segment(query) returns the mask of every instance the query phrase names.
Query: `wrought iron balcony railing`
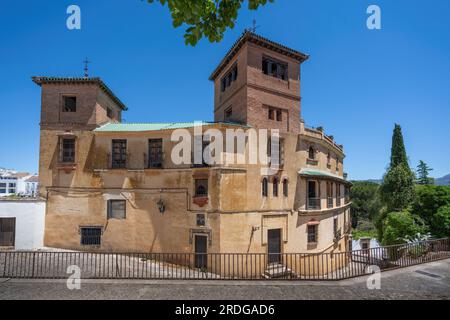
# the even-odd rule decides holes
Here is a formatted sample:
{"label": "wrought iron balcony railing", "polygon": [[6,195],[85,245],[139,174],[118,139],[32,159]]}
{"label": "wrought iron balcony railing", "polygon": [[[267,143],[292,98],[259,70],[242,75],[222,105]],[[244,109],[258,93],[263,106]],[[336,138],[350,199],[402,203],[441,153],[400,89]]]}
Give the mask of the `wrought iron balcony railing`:
{"label": "wrought iron balcony railing", "polygon": [[310,210],[320,210],[321,207],[320,202],[320,198],[308,198],[307,201],[307,209]]}
{"label": "wrought iron balcony railing", "polygon": [[333,208],[333,197],[327,197],[327,207],[329,208]]}

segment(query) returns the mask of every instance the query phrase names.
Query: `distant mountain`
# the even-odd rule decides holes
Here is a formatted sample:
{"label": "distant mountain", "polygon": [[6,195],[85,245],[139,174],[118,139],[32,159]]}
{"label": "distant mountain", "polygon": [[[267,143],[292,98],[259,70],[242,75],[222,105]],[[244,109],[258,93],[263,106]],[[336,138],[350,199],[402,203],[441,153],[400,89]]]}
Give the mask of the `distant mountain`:
{"label": "distant mountain", "polygon": [[353,180],[351,181],[358,182],[368,182],[377,184],[381,184],[382,183],[382,179],[366,179],[364,180]]}
{"label": "distant mountain", "polygon": [[450,186],[450,174],[449,174],[445,176],[440,178],[435,178],[435,185],[448,186]]}
{"label": "distant mountain", "polygon": [[[444,186],[450,186],[450,174],[440,178],[435,178],[434,181],[435,185]],[[378,184],[380,184],[382,183],[382,179],[367,179],[365,180],[355,180],[357,181],[366,182],[370,182]]]}

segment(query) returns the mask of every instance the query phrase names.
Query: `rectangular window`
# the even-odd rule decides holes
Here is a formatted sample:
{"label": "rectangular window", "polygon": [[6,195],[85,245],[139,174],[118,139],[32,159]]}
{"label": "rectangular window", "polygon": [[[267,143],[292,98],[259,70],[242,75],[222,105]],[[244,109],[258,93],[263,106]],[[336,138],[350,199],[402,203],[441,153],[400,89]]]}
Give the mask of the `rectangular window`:
{"label": "rectangular window", "polygon": [[60,162],[65,163],[74,163],[75,161],[75,139],[73,138],[60,138]]}
{"label": "rectangular window", "polygon": [[81,242],[80,240],[81,245],[87,245],[98,246],[101,244],[101,240],[102,228],[100,227],[81,227],[80,230],[81,238]]}
{"label": "rectangular window", "polygon": [[149,139],[149,168],[162,168],[163,156],[163,140],[161,139]]}
{"label": "rectangular window", "polygon": [[276,109],[276,120],[280,122],[282,121],[282,111],[278,109],[277,111]]}
{"label": "rectangular window", "polygon": [[196,218],[196,222],[197,226],[205,226],[206,222],[205,224],[205,215],[203,214],[197,214]]}
{"label": "rectangular window", "polygon": [[275,110],[273,108],[269,108],[268,111],[268,119],[270,120],[274,120],[275,118],[274,113],[275,115]]}
{"label": "rectangular window", "polygon": [[232,117],[232,107],[230,107],[226,109],[225,112],[225,119],[226,121],[230,121]]}
{"label": "rectangular window", "polygon": [[333,229],[334,235],[336,235],[338,231],[338,219],[336,216],[333,220]]}
{"label": "rectangular window", "polygon": [[9,188],[15,188],[16,187],[16,183],[9,183]]}
{"label": "rectangular window", "polygon": [[126,217],[126,201],[124,200],[109,200],[107,203],[107,218],[110,219],[125,219]]}
{"label": "rectangular window", "polygon": [[316,243],[317,241],[317,225],[308,225],[307,228],[308,243]]}
{"label": "rectangular window", "polygon": [[196,179],[195,182],[195,196],[198,197],[207,197],[208,195],[208,179]]}
{"label": "rectangular window", "polygon": [[76,112],[76,104],[77,100],[75,96],[64,96],[63,99],[63,112]]}
{"label": "rectangular window", "polygon": [[107,117],[112,119],[113,117],[114,119],[114,112],[111,108],[107,108]]}
{"label": "rectangular window", "polygon": [[263,58],[262,65],[262,69],[264,74],[272,76],[283,80],[287,80],[287,76],[288,66],[286,63],[278,62],[272,59],[268,58]]}
{"label": "rectangular window", "polygon": [[221,83],[221,91],[223,92],[225,91],[227,87],[231,86],[232,83],[237,80],[238,72],[238,70],[237,65],[234,65],[228,73],[222,78]]}
{"label": "rectangular window", "polygon": [[5,194],[6,192],[6,185],[8,184],[4,183],[0,183],[0,194]]}
{"label": "rectangular window", "polygon": [[126,162],[127,156],[126,152],[127,140],[112,140],[112,168],[126,168]]}

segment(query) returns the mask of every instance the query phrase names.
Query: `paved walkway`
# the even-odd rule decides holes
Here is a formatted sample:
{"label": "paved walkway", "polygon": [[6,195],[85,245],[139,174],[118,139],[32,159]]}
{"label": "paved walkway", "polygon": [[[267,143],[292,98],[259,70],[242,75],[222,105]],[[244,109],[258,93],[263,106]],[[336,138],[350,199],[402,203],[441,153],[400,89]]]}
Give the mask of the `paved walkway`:
{"label": "paved walkway", "polygon": [[233,300],[248,299],[252,300],[271,299],[417,299],[443,299],[450,300],[450,259],[381,273],[381,290],[367,290],[367,277],[363,277],[335,282],[321,281],[314,282],[310,281],[258,281],[254,282],[246,281],[136,281],[82,280],[80,290],[68,290],[65,281],[59,280],[34,280],[0,279],[0,299],[168,299],[179,299],[183,300],[196,299]]}

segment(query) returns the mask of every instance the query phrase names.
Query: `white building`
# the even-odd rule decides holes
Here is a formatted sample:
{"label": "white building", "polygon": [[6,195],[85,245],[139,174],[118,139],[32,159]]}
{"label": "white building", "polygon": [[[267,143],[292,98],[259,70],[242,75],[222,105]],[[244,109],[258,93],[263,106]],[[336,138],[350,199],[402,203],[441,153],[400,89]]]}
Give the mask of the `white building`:
{"label": "white building", "polygon": [[17,200],[12,200],[4,198],[0,198],[0,250],[4,248],[19,250],[31,250],[38,249],[43,247],[45,220],[45,201],[42,199],[30,199],[24,198]]}
{"label": "white building", "polygon": [[0,197],[8,196],[16,194],[26,196],[37,196],[38,184],[38,177],[25,172],[17,172],[15,171],[2,169],[0,172]]}

